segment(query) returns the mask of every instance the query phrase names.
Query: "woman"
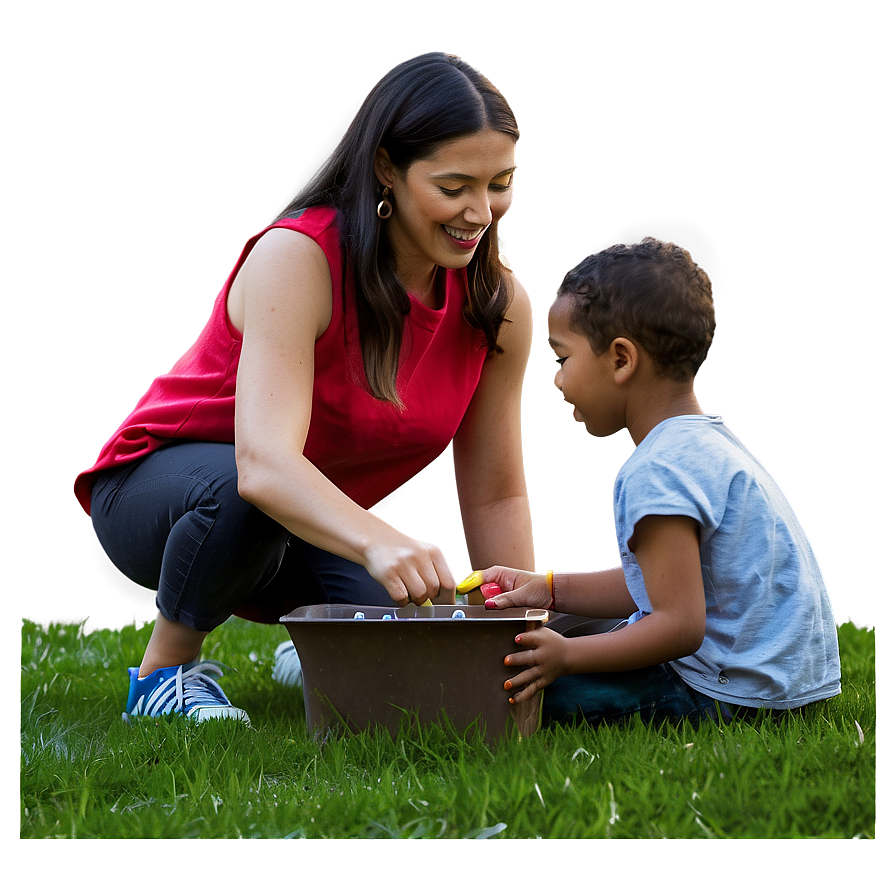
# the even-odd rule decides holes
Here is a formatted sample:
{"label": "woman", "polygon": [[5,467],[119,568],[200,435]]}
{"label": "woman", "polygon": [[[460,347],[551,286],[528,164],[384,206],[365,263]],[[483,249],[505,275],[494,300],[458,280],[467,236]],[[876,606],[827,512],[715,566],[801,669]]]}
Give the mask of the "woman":
{"label": "woman", "polygon": [[453,444],[458,493],[471,563],[479,569],[498,563],[528,569],[535,565],[520,442],[520,396],[531,337],[531,311],[525,291],[498,258],[497,222],[510,206],[518,126],[504,98],[484,77],[456,57],[430,53],[396,67],[371,91],[330,160],[269,228],[248,242],[199,339],[169,374],[158,378],[74,488],[112,562],[133,580],[156,590],[159,613],[140,668],[131,669],[127,714],[182,713],[195,720],[220,717],[249,718],[220,691],[217,666],[197,661],[205,635],[232,615],[273,623],[298,605],[341,602],[402,605],[453,599],[454,581],[440,550],[397,531],[367,510]]}

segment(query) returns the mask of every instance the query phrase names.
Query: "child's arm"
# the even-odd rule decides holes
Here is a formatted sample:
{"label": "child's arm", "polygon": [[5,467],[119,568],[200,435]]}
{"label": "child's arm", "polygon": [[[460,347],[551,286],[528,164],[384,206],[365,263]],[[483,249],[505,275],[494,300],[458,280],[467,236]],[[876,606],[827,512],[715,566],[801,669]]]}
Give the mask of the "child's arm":
{"label": "child's arm", "polygon": [[[553,573],[554,609],[558,612],[600,618],[621,618],[630,616],[637,608],[628,591],[621,566],[617,568],[595,572],[575,573]],[[524,606],[546,609],[550,607],[552,597],[545,574],[501,567],[493,567],[483,571],[474,579],[478,583],[494,582],[501,587],[502,593],[484,601],[488,609],[502,609],[507,607]],[[464,582],[457,589],[463,591]]]}
{"label": "child's arm", "polygon": [[504,685],[507,690],[522,689],[510,699],[516,702],[529,699],[561,675],[589,672],[625,671],[654,665],[694,653],[702,643],[705,627],[705,599],[702,577],[697,524],[691,518],[651,516],[638,521],[631,545],[642,571],[652,610],[651,614],[618,631],[576,638],[565,638],[552,630],[543,628],[518,635],[515,642],[528,649],[505,657],[505,665],[526,667]]}

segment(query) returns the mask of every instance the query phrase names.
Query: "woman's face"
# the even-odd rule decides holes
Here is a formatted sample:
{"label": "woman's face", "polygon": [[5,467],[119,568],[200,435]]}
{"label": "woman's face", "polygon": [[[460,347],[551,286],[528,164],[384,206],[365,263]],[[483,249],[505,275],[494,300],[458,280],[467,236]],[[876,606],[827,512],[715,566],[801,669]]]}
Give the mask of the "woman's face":
{"label": "woman's face", "polygon": [[406,172],[398,171],[388,163],[388,157],[381,150],[377,172],[381,182],[392,189],[394,214],[385,222],[399,265],[399,273],[422,274],[436,265],[452,269],[465,267],[471,260],[475,250],[486,229],[504,215],[511,205],[513,172],[515,167],[515,141],[508,135],[492,130],[485,130],[443,143],[432,156],[412,162]]}

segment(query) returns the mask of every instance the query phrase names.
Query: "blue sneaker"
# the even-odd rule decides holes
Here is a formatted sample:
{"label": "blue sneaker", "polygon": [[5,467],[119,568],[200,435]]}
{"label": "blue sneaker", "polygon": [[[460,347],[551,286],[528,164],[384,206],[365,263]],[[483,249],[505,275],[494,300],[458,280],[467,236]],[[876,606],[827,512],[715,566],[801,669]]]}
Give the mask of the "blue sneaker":
{"label": "blue sneaker", "polygon": [[215,679],[221,676],[223,669],[216,663],[205,661],[158,669],[143,678],[138,677],[139,668],[129,668],[130,685],[125,714],[121,717],[128,722],[130,716],[156,717],[175,714],[181,714],[194,721],[200,722],[212,719],[234,719],[249,724],[249,716],[245,711],[232,705]]}

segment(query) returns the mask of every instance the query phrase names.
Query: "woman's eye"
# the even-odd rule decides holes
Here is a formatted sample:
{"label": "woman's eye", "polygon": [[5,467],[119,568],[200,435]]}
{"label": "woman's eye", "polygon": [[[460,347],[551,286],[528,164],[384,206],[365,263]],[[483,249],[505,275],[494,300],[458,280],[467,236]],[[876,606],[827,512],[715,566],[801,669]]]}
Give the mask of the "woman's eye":
{"label": "woman's eye", "polygon": [[567,359],[567,357],[559,357],[555,359],[556,363],[562,367],[564,363]]}
{"label": "woman's eye", "polygon": [[[488,188],[491,192],[504,193],[510,190],[512,186],[512,181],[505,183],[491,183]],[[451,197],[457,197],[466,189],[466,185],[458,188],[451,188],[439,186],[440,191],[446,196]]]}

